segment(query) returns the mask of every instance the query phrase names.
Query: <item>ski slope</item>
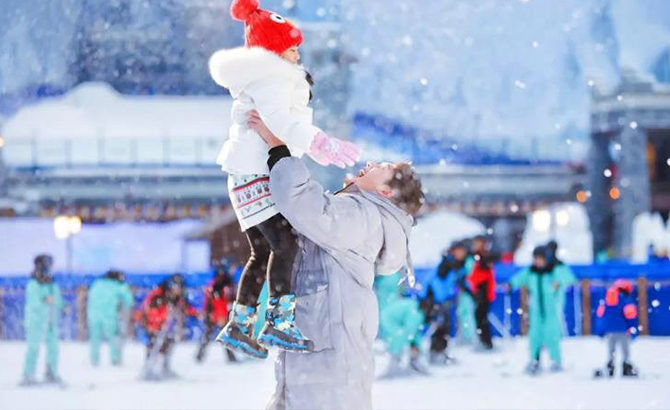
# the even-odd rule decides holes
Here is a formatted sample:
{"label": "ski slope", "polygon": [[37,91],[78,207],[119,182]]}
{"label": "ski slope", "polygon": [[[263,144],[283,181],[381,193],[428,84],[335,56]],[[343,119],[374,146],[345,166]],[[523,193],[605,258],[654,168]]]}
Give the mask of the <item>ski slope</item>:
{"label": "ski slope", "polygon": [[[558,374],[544,373],[537,377],[526,376],[523,371],[527,358],[527,340],[521,339],[501,343],[498,338],[498,351],[491,353],[478,353],[467,347],[456,347],[452,352],[459,362],[451,367],[431,368],[432,375],[377,381],[374,387],[373,397],[375,409],[509,409],[626,409],[631,408],[670,409],[670,338],[641,338],[633,344],[632,357],[642,374],[638,380],[595,380],[590,377],[594,368],[605,364],[605,342],[596,338],[570,338],[564,342],[565,372]],[[192,342],[179,345],[174,353],[174,368],[182,377],[177,380],[162,382],[143,382],[136,380],[142,365],[144,348],[137,344],[126,345],[125,366],[121,368],[111,367],[103,349],[103,365],[95,370],[88,362],[87,344],[70,342],[61,344],[61,374],[68,384],[66,388],[48,387],[21,388],[17,386],[21,373],[25,344],[21,342],[0,342],[0,409],[217,409],[262,408],[273,389],[274,383],[272,361],[243,363],[234,365],[226,364],[218,347],[212,345],[204,365],[196,365],[193,360],[196,347]],[[377,359],[378,374],[383,371],[386,359],[381,354]]]}

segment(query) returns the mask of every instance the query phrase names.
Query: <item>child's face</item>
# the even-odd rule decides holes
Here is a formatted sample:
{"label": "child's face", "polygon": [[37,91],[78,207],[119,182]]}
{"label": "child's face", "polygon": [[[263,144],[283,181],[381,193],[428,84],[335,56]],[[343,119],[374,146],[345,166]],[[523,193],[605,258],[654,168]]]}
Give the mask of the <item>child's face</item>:
{"label": "child's face", "polygon": [[373,162],[368,162],[366,166],[359,172],[359,176],[350,180],[362,190],[367,191],[374,191],[387,198],[389,198],[394,194],[388,183],[393,177],[395,172],[393,163],[387,163],[377,164]]}
{"label": "child's face", "polygon": [[299,49],[298,46],[293,46],[288,49],[281,54],[281,57],[290,62],[293,64],[297,64],[300,59]]}

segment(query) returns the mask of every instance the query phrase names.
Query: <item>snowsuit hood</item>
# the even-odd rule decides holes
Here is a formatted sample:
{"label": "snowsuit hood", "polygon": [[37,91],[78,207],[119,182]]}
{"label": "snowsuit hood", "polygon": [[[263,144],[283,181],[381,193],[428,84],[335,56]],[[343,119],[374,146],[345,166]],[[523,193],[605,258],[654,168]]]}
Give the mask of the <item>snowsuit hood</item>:
{"label": "snowsuit hood", "polygon": [[383,233],[383,244],[375,263],[375,269],[377,274],[384,275],[392,275],[405,266],[408,269],[413,269],[409,248],[409,242],[411,230],[414,223],[413,217],[395,205],[389,200],[373,192],[361,191],[354,183],[342,192],[352,193],[363,197],[373,203],[377,206],[381,216],[381,222]]}

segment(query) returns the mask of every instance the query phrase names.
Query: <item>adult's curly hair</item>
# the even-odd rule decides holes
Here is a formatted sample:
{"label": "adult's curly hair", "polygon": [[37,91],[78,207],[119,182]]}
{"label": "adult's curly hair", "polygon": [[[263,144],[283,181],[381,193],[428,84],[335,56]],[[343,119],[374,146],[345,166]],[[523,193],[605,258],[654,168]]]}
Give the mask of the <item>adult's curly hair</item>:
{"label": "adult's curly hair", "polygon": [[415,170],[410,163],[398,163],[393,166],[394,172],[393,178],[389,181],[388,185],[395,192],[391,201],[410,215],[415,216],[425,202],[425,198],[422,189],[421,181]]}

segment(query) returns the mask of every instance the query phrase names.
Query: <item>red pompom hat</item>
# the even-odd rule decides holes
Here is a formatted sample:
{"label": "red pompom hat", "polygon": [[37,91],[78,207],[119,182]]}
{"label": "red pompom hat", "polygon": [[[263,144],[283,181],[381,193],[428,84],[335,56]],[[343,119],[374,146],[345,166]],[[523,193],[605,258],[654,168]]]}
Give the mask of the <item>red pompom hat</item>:
{"label": "red pompom hat", "polygon": [[279,55],[291,47],[300,45],[303,40],[301,31],[291,22],[280,15],[270,11],[259,8],[258,0],[233,0],[230,10],[232,18],[245,23],[245,43],[246,47],[262,47]]}

